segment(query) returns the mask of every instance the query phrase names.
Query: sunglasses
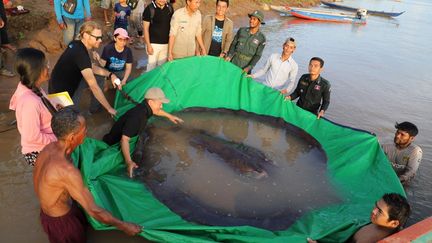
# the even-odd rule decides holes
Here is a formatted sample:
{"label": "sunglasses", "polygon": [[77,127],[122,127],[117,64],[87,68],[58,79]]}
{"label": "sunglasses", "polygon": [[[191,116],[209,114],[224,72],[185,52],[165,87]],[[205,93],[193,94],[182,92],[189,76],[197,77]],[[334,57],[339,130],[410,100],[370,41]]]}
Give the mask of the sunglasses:
{"label": "sunglasses", "polygon": [[96,36],[92,34],[89,33],[89,35],[95,38],[97,40],[95,41],[102,40],[102,37],[104,36]]}

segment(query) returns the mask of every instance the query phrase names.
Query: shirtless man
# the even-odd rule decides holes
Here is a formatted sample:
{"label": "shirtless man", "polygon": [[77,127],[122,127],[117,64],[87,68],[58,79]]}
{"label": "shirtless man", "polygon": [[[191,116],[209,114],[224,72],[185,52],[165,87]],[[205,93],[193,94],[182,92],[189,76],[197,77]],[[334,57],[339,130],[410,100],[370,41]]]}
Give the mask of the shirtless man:
{"label": "shirtless man", "polygon": [[40,216],[42,225],[44,230],[48,235],[50,242],[86,242],[86,221],[84,215],[77,206],[78,202],[88,214],[97,220],[108,225],[112,225],[130,235],[135,235],[142,231],[141,226],[132,223],[124,222],[112,216],[110,213],[96,205],[91,193],[85,186],[80,172],[72,163],[71,154],[74,149],[83,142],[87,132],[85,119],[76,111],[71,108],[66,107],[54,115],[51,122],[52,129],[58,140],[47,145],[41,152],[36,162],[33,173],[33,181],[36,194],[39,199],[41,208]]}
{"label": "shirtless man", "polygon": [[[380,200],[376,202],[370,216],[371,223],[363,226],[349,238],[346,242],[351,243],[374,243],[387,237],[401,230],[407,219],[410,213],[410,207],[406,199],[401,195],[394,193],[386,193]],[[307,238],[308,243],[316,243],[317,241]]]}

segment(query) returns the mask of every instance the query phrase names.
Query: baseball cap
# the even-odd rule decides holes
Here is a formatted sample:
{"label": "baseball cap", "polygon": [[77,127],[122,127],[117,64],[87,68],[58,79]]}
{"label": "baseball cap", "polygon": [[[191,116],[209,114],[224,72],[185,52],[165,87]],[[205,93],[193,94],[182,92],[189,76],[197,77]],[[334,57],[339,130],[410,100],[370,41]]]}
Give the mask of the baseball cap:
{"label": "baseball cap", "polygon": [[253,13],[248,14],[249,18],[253,16],[254,17],[258,18],[261,23],[261,24],[265,24],[264,20],[264,16],[263,12],[259,10],[256,10],[252,12]]}
{"label": "baseball cap", "polygon": [[146,93],[144,98],[146,99],[159,100],[163,103],[169,103],[170,101],[171,100],[167,99],[164,93],[161,89],[157,87],[153,87],[153,88],[148,89]]}
{"label": "baseball cap", "polygon": [[121,28],[117,28],[117,30],[116,28],[113,34],[115,36],[120,36],[120,37],[129,39],[128,33],[125,29]]}

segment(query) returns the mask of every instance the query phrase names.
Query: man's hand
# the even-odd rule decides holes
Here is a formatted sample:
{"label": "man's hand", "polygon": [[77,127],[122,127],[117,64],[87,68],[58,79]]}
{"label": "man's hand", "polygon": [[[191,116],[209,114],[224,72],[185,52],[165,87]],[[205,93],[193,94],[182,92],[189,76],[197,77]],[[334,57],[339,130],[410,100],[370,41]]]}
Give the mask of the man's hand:
{"label": "man's hand", "polygon": [[324,116],[325,111],[323,110],[322,110],[318,113],[317,118],[318,119],[319,119],[323,116]]}
{"label": "man's hand", "polygon": [[169,53],[167,58],[168,60],[169,61],[170,61],[174,60],[173,55],[172,53]]}
{"label": "man's hand", "polygon": [[151,45],[150,43],[150,45],[146,45],[146,51],[147,55],[153,55],[154,53],[154,51]]}
{"label": "man's hand", "polygon": [[133,176],[133,170],[139,167],[138,166],[134,161],[130,161],[126,162],[127,164],[127,171],[130,178],[134,177]]}
{"label": "man's hand", "polygon": [[317,241],[310,239],[312,238],[307,238],[307,242],[310,243],[319,243]]}
{"label": "man's hand", "polygon": [[207,55],[206,50],[202,49],[201,50],[200,55],[202,56],[206,56]]}
{"label": "man's hand", "polygon": [[[122,89],[122,85],[121,81],[113,72],[111,75],[111,79],[110,77],[113,87],[118,89],[120,90]],[[119,84],[115,82],[117,78],[119,80],[120,80],[120,84]]]}
{"label": "man's hand", "polygon": [[176,116],[172,115],[171,114],[168,118],[169,120],[175,124],[183,123],[184,121],[180,118]]}
{"label": "man's hand", "polygon": [[112,117],[116,116],[117,111],[113,108],[111,107],[106,111],[109,111],[107,112],[111,114],[111,116],[114,116]]}
{"label": "man's hand", "polygon": [[243,69],[243,72],[248,73],[250,71],[250,67],[247,67]]}
{"label": "man's hand", "polygon": [[99,62],[100,60],[100,56],[96,51],[92,51],[92,53],[93,59]]}
{"label": "man's hand", "polygon": [[247,77],[254,78],[252,74],[248,74]]}
{"label": "man's hand", "polygon": [[139,234],[141,232],[142,232],[143,227],[133,223],[126,222],[122,222],[122,223],[118,228],[127,234],[127,235],[132,236]]}
{"label": "man's hand", "polygon": [[58,24],[60,29],[62,30],[66,29],[66,25],[64,23],[60,23]]}
{"label": "man's hand", "polygon": [[284,89],[279,92],[282,94],[287,94],[287,90],[285,89]]}
{"label": "man's hand", "polygon": [[229,61],[227,62],[231,61],[231,58],[227,56],[225,57],[225,61]]}
{"label": "man's hand", "polygon": [[287,96],[286,95],[285,100],[287,100],[291,101],[291,96]]}

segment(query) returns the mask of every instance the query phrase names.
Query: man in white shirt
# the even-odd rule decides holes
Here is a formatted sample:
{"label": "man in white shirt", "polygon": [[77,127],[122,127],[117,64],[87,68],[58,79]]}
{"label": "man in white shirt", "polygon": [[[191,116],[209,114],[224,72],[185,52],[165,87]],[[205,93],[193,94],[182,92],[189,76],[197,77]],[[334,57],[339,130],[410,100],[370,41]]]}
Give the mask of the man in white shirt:
{"label": "man in white shirt", "polygon": [[296,48],[296,43],[294,39],[290,37],[284,42],[282,54],[276,53],[272,54],[267,61],[264,67],[249,76],[255,79],[267,73],[266,79],[263,84],[279,91],[284,94],[292,92],[292,91],[295,86],[295,82],[298,71],[298,66],[292,57],[292,55]]}
{"label": "man in white shirt", "polygon": [[393,168],[397,174],[400,180],[403,185],[407,185],[411,179],[415,176],[421,161],[422,157],[422,150],[419,146],[412,143],[418,133],[417,127],[413,124],[409,122],[403,122],[401,123],[396,123],[395,127],[397,130],[395,134],[394,140],[394,144],[386,144],[382,145],[383,150],[391,163]]}

